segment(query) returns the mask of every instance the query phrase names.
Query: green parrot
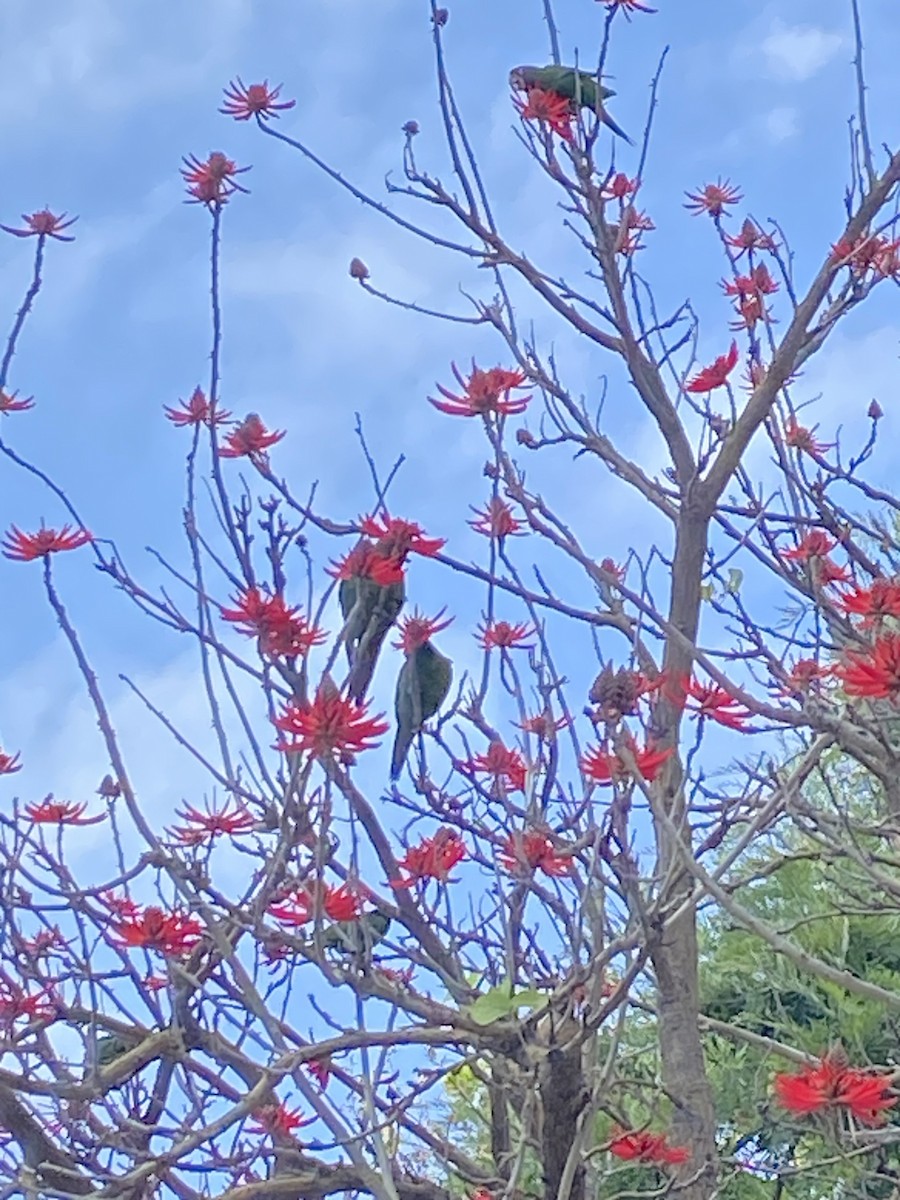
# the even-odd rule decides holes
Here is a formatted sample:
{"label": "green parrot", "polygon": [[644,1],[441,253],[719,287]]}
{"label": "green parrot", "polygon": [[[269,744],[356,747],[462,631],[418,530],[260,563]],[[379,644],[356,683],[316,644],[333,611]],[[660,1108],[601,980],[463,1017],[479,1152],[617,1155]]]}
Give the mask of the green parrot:
{"label": "green parrot", "polygon": [[617,93],[598,83],[597,78],[590,73],[556,65],[549,65],[543,68],[532,66],[518,66],[509,73],[509,82],[512,89],[518,91],[526,91],[531,88],[539,88],[566,98],[577,108],[586,108],[595,113],[611,131],[633,145],[632,141],[620,126],[607,114],[602,103]]}
{"label": "green parrot", "polygon": [[405,602],[405,583],[403,579],[382,587],[366,577],[343,582],[350,585],[352,590],[341,599],[342,609],[345,602],[352,600],[349,614],[345,612],[347,627],[347,648],[350,661],[349,698],[355,701],[362,701],[374,672],[381,646],[395,622]]}
{"label": "green parrot", "polygon": [[99,1067],[106,1067],[133,1048],[138,1043],[125,1041],[117,1035],[107,1035],[97,1039],[96,1060]]}
{"label": "green parrot", "polygon": [[360,916],[359,920],[335,922],[324,931],[322,938],[322,947],[340,952],[344,956],[348,956],[359,965],[370,962],[372,949],[385,938],[392,919],[377,909]]}
{"label": "green parrot", "polygon": [[421,729],[425,721],[434,716],[447,697],[451,686],[453,674],[451,661],[437,650],[429,639],[408,654],[398,676],[395,698],[395,709],[397,728],[392,754],[391,779],[396,780],[400,775],[414,737]]}

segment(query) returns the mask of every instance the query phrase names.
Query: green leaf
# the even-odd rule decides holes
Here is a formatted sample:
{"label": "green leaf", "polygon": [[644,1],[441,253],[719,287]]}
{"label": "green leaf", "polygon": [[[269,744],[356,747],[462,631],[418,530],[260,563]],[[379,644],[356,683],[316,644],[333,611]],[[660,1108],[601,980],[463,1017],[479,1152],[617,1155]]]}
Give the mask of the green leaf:
{"label": "green leaf", "polygon": [[478,1024],[485,1025],[517,1013],[518,1009],[524,1007],[532,1009],[545,1005],[547,1001],[546,995],[533,988],[514,991],[507,982],[492,988],[486,993],[478,997],[467,1010],[468,1015]]}
{"label": "green leaf", "polygon": [[730,594],[734,595],[738,595],[743,579],[743,571],[732,567],[729,571],[728,579],[725,585],[725,591]]}

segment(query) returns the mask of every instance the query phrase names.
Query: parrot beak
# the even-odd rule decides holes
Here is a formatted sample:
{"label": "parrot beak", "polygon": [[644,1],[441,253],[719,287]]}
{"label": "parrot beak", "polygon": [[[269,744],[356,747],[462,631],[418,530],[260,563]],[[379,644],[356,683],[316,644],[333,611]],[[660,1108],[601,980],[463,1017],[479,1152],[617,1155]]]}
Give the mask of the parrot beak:
{"label": "parrot beak", "polygon": [[509,85],[512,90],[517,91],[521,91],[526,90],[525,82],[519,69],[512,69],[509,74]]}

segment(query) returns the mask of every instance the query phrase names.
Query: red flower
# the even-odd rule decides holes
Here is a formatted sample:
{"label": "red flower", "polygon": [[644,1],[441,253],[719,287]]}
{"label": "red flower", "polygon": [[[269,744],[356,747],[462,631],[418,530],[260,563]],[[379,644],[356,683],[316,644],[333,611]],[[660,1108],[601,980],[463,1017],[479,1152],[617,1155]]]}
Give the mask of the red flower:
{"label": "red flower", "polygon": [[327,573],[339,580],[345,580],[359,578],[368,578],[379,585],[384,587],[403,582],[403,562],[397,556],[378,552],[370,542],[362,540],[341,559],[333,561]]}
{"label": "red flower", "polygon": [[273,118],[278,119],[278,111],[293,108],[296,100],[277,102],[283,85],[270,89],[267,81],[247,86],[238,77],[224,89],[225,100],[219,112],[233,117],[237,120],[249,120],[252,116],[261,121],[267,121]]}
{"label": "red flower", "polygon": [[52,1021],[58,1016],[58,1004],[48,988],[29,995],[9,982],[4,982],[0,994],[0,1027],[10,1030],[15,1021],[24,1017],[29,1024],[33,1021]]}
{"label": "red flower", "polygon": [[219,448],[218,453],[220,457],[233,458],[245,456],[251,457],[263,454],[267,449],[281,440],[285,435],[284,431],[269,432],[258,414],[251,413],[227,435],[224,446]]}
{"label": "red flower", "polygon": [[766,265],[761,263],[754,267],[749,275],[737,275],[733,280],[722,280],[722,286],[727,296],[738,296],[744,298],[758,297],[773,294],[778,290],[779,285],[771,275]]}
{"label": "red flower", "polygon": [[20,753],[13,755],[6,754],[0,749],[0,775],[13,773],[21,770]]}
{"label": "red flower", "polygon": [[187,157],[182,160],[185,164],[181,171],[187,185],[187,189],[192,202],[203,203],[211,207],[222,206],[236,191],[247,192],[235,179],[235,175],[248,171],[250,167],[238,168],[235,162],[221,152],[212,152],[204,162],[193,156]]}
{"label": "red flower", "polygon": [[558,853],[553,842],[546,832],[539,830],[529,830],[509,835],[499,856],[499,860],[504,869],[513,874],[522,874],[524,868],[527,873],[540,869],[550,876],[557,877],[570,874],[573,866],[572,858],[568,855]]}
{"label": "red flower", "polygon": [[900,267],[898,256],[900,241],[891,241],[887,237],[863,234],[853,243],[849,243],[846,239],[842,239],[832,247],[832,257],[841,261],[841,266],[848,266],[854,275],[863,276],[870,270],[880,278],[895,277]]}
{"label": "red flower", "polygon": [[682,681],[678,689],[679,699],[683,701],[687,709],[702,718],[707,717],[721,725],[737,730],[744,730],[751,716],[750,712],[724,689],[713,683],[703,684],[691,677]]}
{"label": "red flower", "polygon": [[302,926],[313,920],[315,913],[314,898],[308,888],[301,887],[282,897],[277,901],[269,905],[267,912],[277,920],[292,927]]}
{"label": "red flower", "polygon": [[601,569],[614,577],[616,582],[620,583],[624,581],[627,571],[626,567],[616,564],[612,558],[606,557],[599,564]]}
{"label": "red flower", "polygon": [[33,397],[19,400],[16,399],[17,393],[8,394],[0,388],[0,413],[8,413],[18,411],[25,411],[34,407]]}
{"label": "red flower", "polygon": [[383,517],[371,516],[359,519],[361,531],[368,536],[378,539],[373,551],[380,556],[404,564],[409,553],[416,553],[430,558],[438,553],[446,543],[446,539],[434,538],[425,538],[424,532],[419,524],[385,514]]}
{"label": "red flower", "polygon": [[321,1089],[325,1089],[330,1079],[331,1071],[331,1065],[329,1059],[312,1059],[304,1062],[304,1068],[316,1081]]}
{"label": "red flower", "polygon": [[845,613],[863,617],[863,627],[870,626],[886,617],[900,617],[900,582],[878,578],[874,580],[870,588],[861,588],[854,586],[852,590],[841,595],[837,601],[838,605]]}
{"label": "red flower", "polygon": [[56,216],[47,208],[28,215],[23,214],[22,219],[26,224],[26,229],[17,229],[4,225],[0,225],[0,229],[13,235],[22,238],[36,236],[42,238],[48,237],[67,242],[75,241],[73,237],[63,235],[61,231],[69,227],[77,221],[77,216],[65,221],[66,213]]}
{"label": "red flower", "polygon": [[262,653],[293,657],[306,654],[314,646],[324,642],[326,635],[299,615],[299,609],[287,607],[282,595],[267,596],[255,585],[242,592],[233,601],[235,608],[221,610],[222,619],[236,624],[240,632],[248,636],[258,636]]}
{"label": "red flower", "polygon": [[882,698],[896,699],[900,693],[900,634],[886,634],[876,640],[867,654],[847,654],[845,663],[837,667],[836,671],[848,695],[877,699]]}
{"label": "red flower", "polygon": [[44,957],[55,951],[62,951],[68,949],[68,944],[57,926],[47,929],[41,929],[33,938],[21,940],[21,949],[23,953],[32,958]]}
{"label": "red flower", "polygon": [[655,230],[655,223],[644,213],[639,212],[630,204],[623,212],[621,221],[617,224],[609,226],[614,236],[614,251],[628,257],[641,248],[640,241],[642,232]]}
{"label": "red flower", "polygon": [[649,1131],[622,1131],[615,1136],[609,1147],[611,1153],[620,1158],[654,1165],[681,1164],[690,1159],[690,1150],[686,1147],[676,1147],[669,1144],[665,1134],[654,1134]]}
{"label": "red flower", "polygon": [[545,123],[551,131],[567,141],[571,141],[573,137],[571,125],[573,115],[571,105],[568,99],[554,92],[535,87],[531,87],[526,90],[525,98],[514,96],[514,103],[522,119]]}
{"label": "red flower", "polygon": [[707,393],[717,388],[725,385],[728,377],[738,361],[738,346],[734,340],[728,353],[717,357],[713,363],[699,371],[690,382],[685,385],[685,391],[693,393]]}
{"label": "red flower", "polygon": [[738,331],[746,329],[752,331],[760,320],[766,324],[772,320],[770,312],[764,304],[760,294],[746,295],[739,301],[737,307],[738,319],[729,324],[730,329]]}
{"label": "red flower", "polygon": [[408,848],[403,858],[398,861],[398,866],[409,875],[408,879],[391,882],[393,888],[410,888],[416,881],[433,879],[446,884],[451,870],[467,856],[466,847],[459,835],[450,829],[442,826],[432,838],[423,838],[419,844]]}
{"label": "red flower", "polygon": [[821,666],[813,659],[799,659],[793,665],[788,674],[786,685],[781,689],[782,693],[792,696],[809,692],[818,682],[829,677],[833,674],[833,669]]}
{"label": "red flower", "polygon": [[601,0],[599,1],[612,11],[622,11],[628,18],[632,12],[641,12],[651,14],[656,13],[657,10],[649,7],[639,0]]}
{"label": "red flower", "polygon": [[92,535],[85,529],[71,531],[69,526],[65,525],[58,531],[42,526],[39,531],[29,534],[24,533],[15,526],[10,527],[3,544],[3,553],[5,557],[18,561],[32,561],[52,553],[76,549],[92,541]]}
{"label": "red flower", "polygon": [[743,221],[740,232],[736,235],[725,235],[726,244],[739,251],[738,258],[744,253],[756,250],[774,252],[777,247],[775,240],[771,235],[764,233],[755,225],[753,221],[748,218]]}
{"label": "red flower", "polygon": [[819,456],[828,450],[834,448],[835,443],[825,444],[820,442],[814,437],[816,426],[812,430],[799,425],[795,417],[790,417],[785,426],[785,442],[790,447],[815,456]]}
{"label": "red flower", "polygon": [[714,217],[719,217],[724,213],[726,206],[733,205],[742,199],[742,194],[727,181],[720,180],[715,184],[707,184],[697,193],[687,193],[688,199],[692,202],[683,206],[698,215],[705,212]]}
{"label": "red flower", "polygon": [[464,769],[477,773],[482,773],[493,776],[494,787],[524,792],[527,770],[526,765],[520,753],[516,750],[506,748],[500,740],[493,740],[485,754],[478,755],[463,765]]}
{"label": "red flower", "polygon": [[814,582],[822,586],[835,582],[849,582],[849,575],[847,569],[836,564],[827,556],[837,543],[821,530],[814,529],[808,531],[796,547],[781,552],[781,557],[790,562],[799,561],[808,562],[813,573]]}
{"label": "red flower", "polygon": [[[584,774],[597,783],[604,786],[622,783],[631,777],[630,769],[619,757],[602,746],[598,746],[582,755],[581,768]],[[638,749],[636,742],[629,738],[629,747],[642,778],[651,783],[656,779],[663,764],[673,755],[674,751],[672,747],[661,750],[654,749],[652,743],[648,742],[643,750]]]}
{"label": "red flower", "polygon": [[314,1117],[302,1118],[299,1114],[299,1110],[288,1110],[284,1103],[263,1105],[252,1113],[258,1125],[249,1127],[251,1133],[284,1137],[289,1135],[296,1129],[310,1123]]}
{"label": "red flower", "polygon": [[309,752],[317,757],[328,758],[336,754],[344,761],[351,761],[355,754],[379,745],[374,740],[389,729],[388,723],[382,719],[383,713],[373,718],[366,715],[367,705],[344,699],[333,685],[320,687],[313,702],[304,704],[288,703],[282,716],[275,718],[274,725],[294,740],[277,742],[275,749],[291,753]]}
{"label": "red flower", "polygon": [[483,534],[488,537],[500,539],[511,535],[516,535],[524,532],[519,521],[514,515],[510,506],[498,496],[493,496],[485,508],[480,510],[470,506],[476,515],[476,520],[467,522],[475,531]]}
{"label": "red flower", "polygon": [[845,1107],[859,1120],[868,1125],[881,1124],[884,1111],[897,1103],[897,1097],[889,1095],[889,1080],[882,1075],[842,1065],[837,1059],[825,1056],[816,1067],[807,1066],[796,1074],[777,1074],[774,1081],[776,1094],[781,1105],[789,1110],[804,1115],[839,1106]]}
{"label": "red flower", "polygon": [[392,643],[395,648],[403,650],[408,655],[421,646],[436,633],[448,627],[453,621],[452,617],[444,621],[439,620],[445,611],[444,607],[432,618],[424,617],[416,607],[413,614],[406,617],[400,622],[399,628],[400,638]]}
{"label": "red flower", "polygon": [[479,628],[479,636],[483,650],[489,650],[496,647],[508,649],[517,648],[527,649],[532,647],[522,641],[536,632],[534,627],[525,622],[513,625],[506,621],[497,621],[489,624],[482,624]]}
{"label": "red flower", "polygon": [[29,819],[35,823],[65,824],[76,826],[92,825],[104,820],[106,814],[102,813],[93,817],[84,816],[87,807],[86,803],[77,804],[55,801],[51,793],[39,804],[25,805],[25,812]]}
{"label": "red flower", "polygon": [[544,712],[528,717],[516,726],[524,731],[534,735],[543,740],[555,740],[556,733],[567,727],[570,723],[570,718],[563,716],[554,720],[550,714]]}
{"label": "red flower", "polygon": [[99,899],[118,919],[137,917],[140,912],[140,906],[126,896],[117,896],[111,891],[107,890],[101,893]]}
{"label": "red flower", "polygon": [[465,380],[455,364],[451,364],[453,374],[463,390],[461,395],[454,394],[438,383],[437,388],[446,400],[436,400],[430,397],[428,402],[444,413],[469,417],[494,413],[501,415],[517,415],[525,411],[532,396],[511,397],[511,391],[525,387],[525,373],[496,367],[485,370],[476,367],[473,361],[472,374]]}
{"label": "red flower", "polygon": [[623,201],[630,195],[634,195],[639,188],[640,182],[638,178],[630,179],[624,172],[618,172],[605,185],[601,193],[603,198],[608,200],[613,199]]}
{"label": "red flower", "polygon": [[188,826],[174,827],[170,830],[181,845],[197,845],[223,835],[231,837],[248,832],[256,823],[255,817],[242,806],[238,804],[233,811],[229,811],[228,806],[220,810],[207,809],[204,813],[190,806],[175,813],[182,820],[188,822]]}
{"label": "red flower", "polygon": [[157,951],[165,955],[179,956],[193,950],[203,934],[203,926],[197,918],[180,912],[166,913],[158,906],[148,906],[142,911],[134,905],[134,911],[113,925],[114,941],[122,948],[141,948]]}
{"label": "red flower", "polygon": [[231,413],[217,409],[215,405],[210,403],[201,388],[197,385],[187,402],[179,400],[180,408],[164,406],[164,411],[168,419],[175,425],[179,427],[202,425],[212,427],[231,419]]}

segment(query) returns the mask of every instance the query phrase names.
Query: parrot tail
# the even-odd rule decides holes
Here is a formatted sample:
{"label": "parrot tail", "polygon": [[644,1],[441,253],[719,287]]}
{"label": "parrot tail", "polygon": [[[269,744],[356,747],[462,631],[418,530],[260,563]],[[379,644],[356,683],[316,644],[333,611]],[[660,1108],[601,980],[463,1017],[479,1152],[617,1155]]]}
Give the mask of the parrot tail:
{"label": "parrot tail", "polygon": [[606,111],[602,111],[601,118],[602,122],[615,134],[620,137],[628,144],[633,146],[635,143],[625,132],[609,115]]}
{"label": "parrot tail", "polygon": [[393,747],[390,777],[392,781],[396,781],[400,776],[413,740],[412,734],[398,728]]}

